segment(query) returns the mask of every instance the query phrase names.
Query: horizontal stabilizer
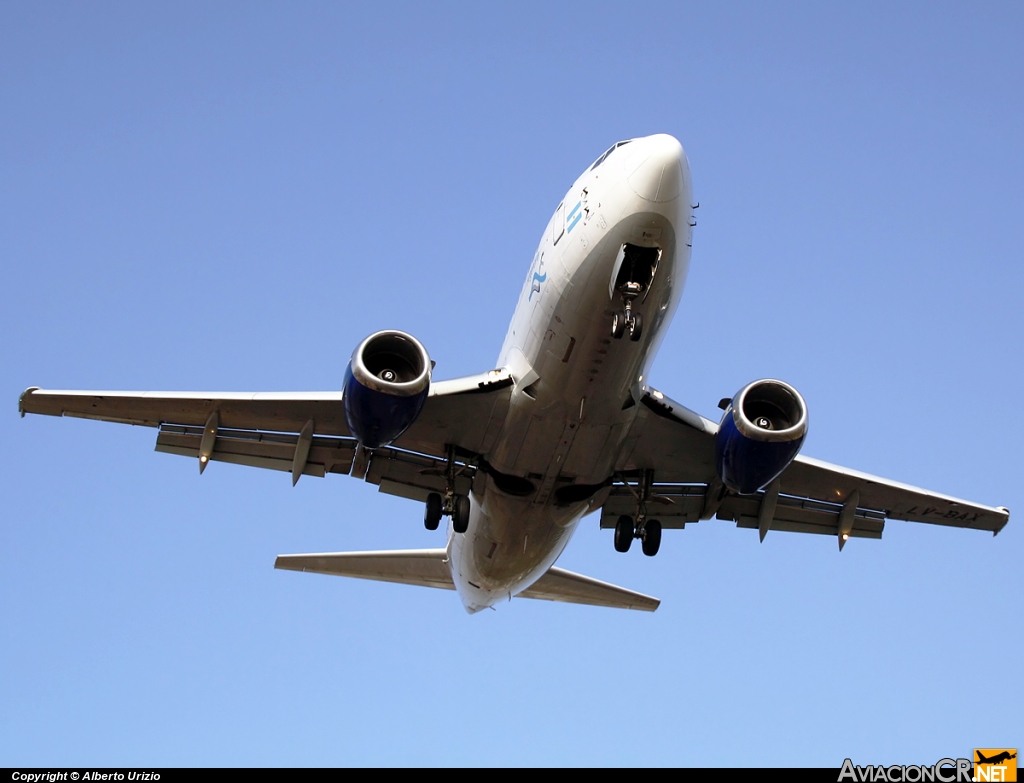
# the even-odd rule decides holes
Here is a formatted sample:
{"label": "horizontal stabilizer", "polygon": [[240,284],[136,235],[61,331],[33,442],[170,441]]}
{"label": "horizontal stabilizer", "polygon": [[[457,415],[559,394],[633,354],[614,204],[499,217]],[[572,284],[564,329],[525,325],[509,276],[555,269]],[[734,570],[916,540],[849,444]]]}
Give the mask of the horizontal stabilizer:
{"label": "horizontal stabilizer", "polygon": [[[275,568],[454,590],[454,584],[449,570],[446,549],[426,549],[285,555],[277,556]],[[661,604],[658,599],[559,568],[553,567],[534,584],[515,597],[528,598],[618,608],[654,611]]]}
{"label": "horizontal stabilizer", "polygon": [[516,596],[521,597],[599,606],[647,611],[655,611],[661,603],[658,599],[589,577],[562,569],[553,566],[533,585]]}
{"label": "horizontal stabilizer", "polygon": [[275,568],[358,578],[455,590],[447,561],[446,549],[426,549],[422,550],[403,550],[284,555],[276,557]]}

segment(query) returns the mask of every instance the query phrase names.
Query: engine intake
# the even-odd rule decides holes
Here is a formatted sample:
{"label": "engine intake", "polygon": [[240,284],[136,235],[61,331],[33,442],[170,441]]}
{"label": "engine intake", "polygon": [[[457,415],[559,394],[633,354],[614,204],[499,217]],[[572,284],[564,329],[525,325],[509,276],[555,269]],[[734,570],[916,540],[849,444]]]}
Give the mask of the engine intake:
{"label": "engine intake", "polygon": [[778,380],[767,379],[755,381],[742,388],[728,405],[722,418],[716,438],[716,467],[719,477],[726,487],[740,494],[752,494],[765,487],[784,471],[800,451],[807,432],[807,408],[802,396],[790,385]]}
{"label": "engine intake", "polygon": [[366,449],[389,445],[408,429],[417,418],[429,393],[431,362],[423,345],[410,335],[397,330],[376,332],[363,340],[355,350],[346,371],[343,389],[343,402],[346,421],[351,432]]}

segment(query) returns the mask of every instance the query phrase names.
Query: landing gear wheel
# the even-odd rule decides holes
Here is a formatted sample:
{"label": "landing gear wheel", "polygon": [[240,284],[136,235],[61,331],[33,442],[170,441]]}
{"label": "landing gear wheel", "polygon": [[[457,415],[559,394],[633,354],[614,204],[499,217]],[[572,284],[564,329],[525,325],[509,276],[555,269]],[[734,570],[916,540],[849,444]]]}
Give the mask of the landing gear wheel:
{"label": "landing gear wheel", "polygon": [[643,319],[641,313],[634,313],[629,328],[629,339],[634,342],[639,341],[642,335],[643,327]]}
{"label": "landing gear wheel", "polygon": [[624,334],[627,324],[626,312],[622,310],[617,310],[613,315],[611,332],[613,339],[620,339]]}
{"label": "landing gear wheel", "polygon": [[437,493],[430,493],[427,498],[425,507],[424,520],[424,524],[427,530],[437,530],[440,520],[442,516],[442,501],[441,496]]}
{"label": "landing gear wheel", "polygon": [[632,518],[628,516],[620,516],[615,527],[614,540],[614,544],[616,551],[624,553],[629,551],[634,535],[634,524]]}
{"label": "landing gear wheel", "polygon": [[470,499],[466,496],[455,496],[454,505],[452,516],[453,529],[456,533],[463,534],[468,530],[470,515]]}
{"label": "landing gear wheel", "polygon": [[662,527],[660,521],[652,519],[646,522],[645,526],[645,530],[642,542],[642,548],[643,552],[646,556],[653,557],[658,553],[660,546],[662,534]]}

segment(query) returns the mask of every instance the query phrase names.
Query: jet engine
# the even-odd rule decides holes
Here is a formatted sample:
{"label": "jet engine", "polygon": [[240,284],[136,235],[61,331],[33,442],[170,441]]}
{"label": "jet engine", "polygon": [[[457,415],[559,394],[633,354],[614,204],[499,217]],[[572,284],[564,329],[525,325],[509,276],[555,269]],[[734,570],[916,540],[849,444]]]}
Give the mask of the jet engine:
{"label": "jet engine", "polygon": [[366,449],[389,445],[411,426],[420,413],[429,392],[432,364],[426,351],[421,343],[410,335],[399,331],[390,330],[375,333],[363,340],[353,353],[346,372],[343,389],[343,401],[345,417],[350,431]]}
{"label": "jet engine", "polygon": [[778,380],[766,379],[753,382],[743,387],[727,405],[716,436],[715,457],[718,476],[729,489],[740,494],[752,494],[768,485],[785,470],[799,452],[807,432],[807,408],[802,396],[790,385]]}

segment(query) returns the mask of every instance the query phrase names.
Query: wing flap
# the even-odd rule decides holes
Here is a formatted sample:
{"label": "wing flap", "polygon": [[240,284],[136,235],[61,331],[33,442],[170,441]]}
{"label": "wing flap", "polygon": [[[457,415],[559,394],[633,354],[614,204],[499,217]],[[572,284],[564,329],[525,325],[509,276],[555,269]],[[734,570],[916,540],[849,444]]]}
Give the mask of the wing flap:
{"label": "wing flap", "polygon": [[782,475],[780,489],[783,493],[840,504],[855,491],[859,493],[859,508],[880,511],[886,518],[943,525],[998,532],[1008,523],[1009,511],[1001,507],[990,507],[922,489],[807,457],[799,456]]}
{"label": "wing flap", "polygon": [[[771,525],[771,530],[837,535],[842,505],[822,502],[806,498],[779,496]],[[648,518],[660,520],[663,529],[683,529],[687,523],[697,523],[700,519],[707,487],[703,485],[654,485],[652,496],[647,505]],[[765,493],[748,496],[726,496],[716,515],[718,519],[736,522],[737,527],[758,529],[761,506]],[[607,529],[614,528],[620,515],[635,516],[637,505],[636,495],[624,488],[616,487],[602,509],[600,527]],[[855,514],[853,527],[849,534],[853,537],[881,538],[884,525],[884,514],[866,509],[858,509]]]}
{"label": "wing flap", "polygon": [[552,567],[540,579],[527,589],[519,593],[516,597],[535,599],[654,612],[660,604],[660,600],[640,593],[560,568]]}
{"label": "wing flap", "polygon": [[[281,433],[268,433],[255,431],[219,429],[210,460],[288,472],[292,471],[299,440],[298,436]],[[354,439],[314,435],[302,474],[323,477],[328,472],[349,474],[354,456],[356,443]],[[169,425],[162,425],[158,433],[156,451],[190,457],[198,459],[204,427]]]}
{"label": "wing flap", "polygon": [[[379,491],[422,501],[432,492],[444,494],[446,487],[445,470],[447,461],[429,456],[397,449],[378,449],[372,458],[366,476],[366,482],[379,485]],[[455,481],[456,494],[469,495],[475,469],[460,461]]]}
{"label": "wing flap", "polygon": [[[811,533],[838,536],[842,506],[803,498],[779,496],[769,529],[792,532]],[[765,493],[761,492],[752,496],[731,496],[725,499],[716,515],[719,520],[735,521],[738,528],[758,529],[760,509]],[[881,539],[885,518],[882,513],[860,508],[855,511],[852,528],[847,535],[851,537]]]}
{"label": "wing flap", "polygon": [[[647,517],[660,520],[663,529],[683,529],[687,523],[698,522],[703,508],[706,485],[655,485],[654,494],[647,504]],[[615,486],[602,508],[600,527],[606,529],[614,529],[620,515],[635,516],[637,512],[637,496],[627,488]]]}
{"label": "wing flap", "polygon": [[281,555],[275,559],[275,568],[365,579],[452,590],[456,589],[449,570],[446,549],[426,549],[422,550],[403,550]]}

